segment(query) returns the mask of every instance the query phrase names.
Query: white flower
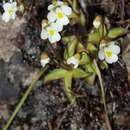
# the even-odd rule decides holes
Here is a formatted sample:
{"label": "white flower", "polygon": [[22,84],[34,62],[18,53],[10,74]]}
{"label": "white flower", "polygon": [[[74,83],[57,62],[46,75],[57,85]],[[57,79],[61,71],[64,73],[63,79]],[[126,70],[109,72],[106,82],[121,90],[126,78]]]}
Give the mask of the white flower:
{"label": "white flower", "polygon": [[42,67],[46,67],[44,66],[50,62],[50,59],[48,58],[44,59],[41,59],[40,64],[41,62]]}
{"label": "white flower", "polygon": [[102,20],[100,16],[97,16],[93,22],[93,26],[96,28],[100,28],[99,27],[101,24]]}
{"label": "white flower", "polygon": [[41,58],[40,62],[43,68],[44,67],[46,67],[44,66],[50,62],[50,59],[46,53],[43,53],[41,56]]}
{"label": "white flower", "polygon": [[63,30],[62,29],[62,26],[58,26],[57,23],[49,23],[45,22],[45,21],[44,19],[42,23],[42,27],[41,38],[43,39],[47,39],[48,38],[51,43],[54,43],[60,41],[61,37],[59,33],[59,31]]}
{"label": "white flower", "polygon": [[17,7],[17,3],[16,2],[13,2],[9,3],[5,3],[3,6],[4,12],[2,16],[2,19],[6,22],[7,22],[12,19],[15,19],[16,15]]}
{"label": "white flower", "polygon": [[117,62],[118,58],[118,56],[117,56],[120,52],[120,47],[114,44],[116,43],[112,41],[111,42],[104,44],[100,44],[100,48],[99,46],[100,49],[98,53],[98,56],[100,60],[104,60],[105,59],[107,63],[111,64],[115,62]]}
{"label": "white flower", "polygon": [[55,20],[57,24],[60,25],[67,25],[69,22],[69,18],[66,16],[71,15],[72,11],[72,9],[68,6],[63,3],[64,2],[59,1],[54,5],[52,5],[48,6],[48,10],[50,10],[50,11],[47,16],[48,20],[51,22],[55,22]]}
{"label": "white flower", "polygon": [[75,69],[76,68],[77,68],[80,62],[80,61],[73,56],[67,59],[67,64],[73,64]]}

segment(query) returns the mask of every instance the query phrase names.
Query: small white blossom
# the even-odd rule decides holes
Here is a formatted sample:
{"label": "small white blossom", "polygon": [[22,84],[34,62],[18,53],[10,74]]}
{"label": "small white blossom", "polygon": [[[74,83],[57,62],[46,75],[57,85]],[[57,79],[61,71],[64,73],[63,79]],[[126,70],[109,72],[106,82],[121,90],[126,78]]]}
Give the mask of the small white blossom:
{"label": "small white blossom", "polygon": [[104,44],[100,44],[98,56],[100,60],[104,60],[105,59],[107,63],[111,64],[118,61],[118,56],[117,56],[120,52],[120,47],[114,44],[116,43],[112,41],[113,42],[111,42]]}
{"label": "small white blossom", "polygon": [[62,26],[58,26],[57,23],[51,23],[45,22],[45,19],[42,23],[42,27],[41,38],[43,39],[47,39],[48,38],[50,42],[50,43],[54,43],[60,41],[61,37],[59,33],[62,29]]}
{"label": "small white blossom", "polygon": [[101,23],[102,20],[100,16],[97,16],[93,22],[93,26],[96,28],[100,28],[98,27],[102,24]]}
{"label": "small white blossom", "polygon": [[50,11],[47,16],[48,20],[51,22],[55,22],[59,25],[66,25],[70,22],[68,16],[71,15],[72,11],[72,9],[68,6],[62,2],[60,1],[58,1],[55,5],[51,4],[53,5],[48,6],[48,10]]}
{"label": "small white blossom", "polygon": [[40,64],[41,62],[42,67],[46,67],[44,66],[50,62],[50,59],[48,58],[44,59],[41,59]]}
{"label": "small white blossom", "polygon": [[6,3],[3,5],[4,12],[2,16],[2,19],[6,22],[10,21],[11,19],[15,19],[16,15],[17,7],[17,3],[15,2],[8,3],[10,2]]}
{"label": "small white blossom", "polygon": [[67,64],[73,64],[75,69],[76,68],[77,68],[80,62],[80,61],[73,56],[67,59]]}
{"label": "small white blossom", "polygon": [[50,59],[46,53],[43,53],[41,56],[41,58],[40,62],[43,68],[44,67],[46,67],[44,66],[50,62]]}

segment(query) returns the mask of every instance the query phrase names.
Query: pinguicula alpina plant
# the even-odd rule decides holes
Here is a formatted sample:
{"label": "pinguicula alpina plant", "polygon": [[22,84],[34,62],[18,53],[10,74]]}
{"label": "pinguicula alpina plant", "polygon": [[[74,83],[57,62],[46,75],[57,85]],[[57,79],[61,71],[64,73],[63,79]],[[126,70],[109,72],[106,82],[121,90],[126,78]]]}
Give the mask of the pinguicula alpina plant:
{"label": "pinguicula alpina plant", "polygon": [[[52,3],[48,7],[48,12],[46,20],[42,20],[41,29],[41,39],[46,40],[48,39],[47,43],[53,50],[53,52],[56,52],[57,42],[61,41],[61,46],[64,46],[64,51],[61,52],[62,59],[58,60],[56,58],[60,56],[55,55],[55,60],[48,54],[43,52],[41,55],[41,66],[46,68],[49,64],[47,63],[55,64],[57,67],[46,75],[45,74],[44,81],[45,84],[54,80],[62,79],[64,83],[64,88],[66,95],[68,99],[71,104],[76,105],[76,98],[78,98],[72,90],[73,85],[71,81],[75,78],[85,80],[86,84],[93,85],[95,82],[95,78],[98,77],[100,82],[103,104],[104,104],[105,114],[106,125],[109,130],[111,130],[111,126],[109,121],[107,107],[105,99],[105,95],[103,86],[103,82],[101,76],[101,70],[105,69],[109,69],[109,65],[118,61],[118,56],[120,52],[120,47],[116,40],[119,37],[127,33],[127,29],[123,28],[107,28],[107,26],[104,22],[104,18],[100,16],[96,16],[92,24],[93,26],[90,30],[86,26],[86,19],[85,15],[81,9],[80,9],[76,0],[66,0],[66,2],[61,1],[57,0],[52,0]],[[3,19],[7,22],[11,19],[14,19],[16,16],[17,6],[15,2],[5,3],[3,7],[4,9]],[[84,29],[83,33],[78,33],[78,35],[72,32],[72,34],[68,36],[62,36],[62,32],[65,26],[69,26],[73,29],[71,25],[75,25],[73,24],[77,24]],[[26,98],[25,97],[24,96],[15,111],[13,115],[3,130],[7,130],[8,127]],[[25,95],[26,97],[32,89],[29,89]],[[41,75],[36,78],[38,79]],[[29,86],[31,88],[33,85]]]}

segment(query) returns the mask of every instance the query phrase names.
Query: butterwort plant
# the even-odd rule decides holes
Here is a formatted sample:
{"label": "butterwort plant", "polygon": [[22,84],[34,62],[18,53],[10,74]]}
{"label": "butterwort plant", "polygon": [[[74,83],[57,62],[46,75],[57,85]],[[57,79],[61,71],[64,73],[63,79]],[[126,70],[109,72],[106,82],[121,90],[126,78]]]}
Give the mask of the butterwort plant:
{"label": "butterwort plant", "polygon": [[[96,77],[98,77],[101,89],[101,93],[105,112],[105,117],[106,125],[109,130],[112,130],[108,115],[107,107],[105,99],[105,95],[103,86],[102,75],[102,70],[109,69],[109,64],[112,64],[118,61],[118,56],[120,53],[120,47],[118,41],[117,43],[117,38],[126,34],[128,30],[122,27],[116,28],[107,27],[102,16],[96,16],[92,23],[93,27],[88,29],[86,25],[87,18],[84,13],[80,8],[76,0],[67,0],[65,2],[58,0],[52,0],[52,3],[48,7],[48,11],[47,18],[41,21],[41,27],[41,36],[40,34],[42,40],[46,40],[47,45],[51,46],[52,54],[45,52],[41,53],[40,62],[43,69],[44,69],[32,83],[28,89],[13,113],[3,130],[7,130],[12,121],[24,102],[30,92],[32,87],[41,76],[48,68],[49,65],[55,65],[56,67],[55,69],[48,72],[44,77],[44,84],[45,84],[54,80],[62,80],[64,83],[64,89],[68,100],[72,105],[76,105],[78,96],[74,93],[73,89],[73,79],[79,79],[83,80],[92,87],[95,82]],[[9,1],[11,2],[4,3],[3,7],[4,11],[2,18],[5,22],[9,22],[11,19],[15,19],[17,10],[20,10],[17,2]],[[74,30],[78,32],[73,32],[68,36],[63,35],[62,31],[64,30],[64,26],[67,26],[73,30],[74,27],[80,27],[80,29]],[[63,45],[63,49],[60,59],[56,52],[58,46],[57,45],[58,41],[62,47]],[[81,29],[84,29],[83,34]],[[76,24],[78,26],[72,26]]]}
{"label": "butterwort plant", "polygon": [[[90,32],[85,31],[87,32],[85,34],[81,34],[80,36],[73,34],[69,36],[63,36],[59,33],[63,31],[65,25],[71,27],[71,22],[76,21],[75,24],[81,24],[83,27],[83,22],[76,19],[80,18],[78,17],[73,17],[74,13],[78,14],[80,11],[80,9],[78,13],[78,5],[73,3],[76,1],[69,2],[56,1],[54,2],[48,6],[48,11],[46,23],[44,19],[42,22],[42,27],[41,38],[44,39],[48,39],[51,44],[57,42],[61,40],[63,47],[65,44],[65,48],[62,53],[63,57],[60,61],[65,66],[58,66],[62,64],[60,63],[57,64],[58,67],[46,75],[44,79],[44,83],[47,83],[53,80],[61,79],[64,81],[65,87],[65,92],[68,98],[71,103],[76,104],[76,96],[72,90],[73,84],[72,86],[72,82],[73,78],[78,78],[86,81],[87,84],[94,85],[96,76],[98,76],[97,69],[97,65],[99,66],[99,70],[104,69],[108,69],[110,64],[114,63],[118,61],[118,56],[120,52],[120,47],[118,43],[116,41],[117,38],[127,33],[128,32],[126,29],[122,28],[113,28],[107,29],[107,25],[104,23],[104,19],[100,16],[96,16],[92,24],[93,24],[93,28],[91,28]],[[49,60],[47,61],[53,62],[53,60]],[[84,23],[84,28],[86,28],[86,26]],[[96,66],[95,64],[95,60],[97,64]],[[45,63],[44,65],[41,66],[45,66]],[[82,39],[84,40],[79,40]]]}

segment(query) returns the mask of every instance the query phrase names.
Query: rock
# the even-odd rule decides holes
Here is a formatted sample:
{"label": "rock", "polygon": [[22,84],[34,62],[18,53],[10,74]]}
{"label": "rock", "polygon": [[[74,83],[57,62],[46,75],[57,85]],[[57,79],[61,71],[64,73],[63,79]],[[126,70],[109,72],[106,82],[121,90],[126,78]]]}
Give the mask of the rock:
{"label": "rock", "polygon": [[22,53],[21,52],[17,52],[11,57],[9,62],[5,62],[5,61],[1,59],[0,62],[0,104],[12,104],[16,103],[21,88],[24,88],[30,85],[32,81],[35,77],[37,74],[37,69],[34,70],[34,69],[25,63],[22,57]]}
{"label": "rock", "polygon": [[25,87],[31,84],[32,80],[34,79],[37,74],[37,69],[35,70],[27,64],[25,63],[21,52],[17,52],[11,59],[9,63],[8,72],[7,76],[10,81],[10,82],[14,84],[14,86],[18,86],[15,88],[19,88],[20,85],[22,85],[22,87]]}
{"label": "rock", "polygon": [[21,18],[16,18],[16,19],[11,21],[7,23],[4,22],[1,18],[0,16],[0,58],[4,59],[5,61],[9,61],[9,60],[17,50],[18,51],[20,50],[17,48],[12,44],[11,43],[11,39],[15,37],[16,37],[16,36],[20,30],[21,28],[21,26],[24,22],[25,24],[25,19],[23,18],[19,19]]}
{"label": "rock", "polygon": [[8,63],[7,63],[2,60],[0,60],[0,104],[4,104],[6,102],[10,102],[11,105],[11,102],[14,102],[14,99],[17,97],[17,93],[13,86],[8,80],[7,76],[6,75],[8,71]]}

